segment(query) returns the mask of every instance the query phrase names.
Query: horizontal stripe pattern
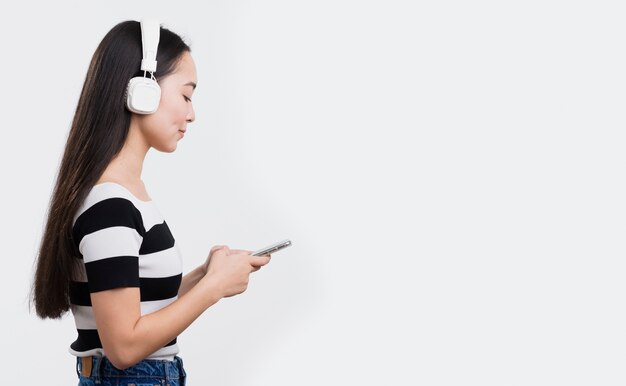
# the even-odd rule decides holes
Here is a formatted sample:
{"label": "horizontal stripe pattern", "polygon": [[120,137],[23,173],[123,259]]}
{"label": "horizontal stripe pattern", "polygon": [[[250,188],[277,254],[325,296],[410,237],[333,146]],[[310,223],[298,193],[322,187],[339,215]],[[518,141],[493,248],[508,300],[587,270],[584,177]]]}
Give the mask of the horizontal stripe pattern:
{"label": "horizontal stripe pattern", "polygon": [[182,278],[182,273],[171,277],[159,278],[140,278],[141,301],[148,301],[161,300],[177,296]]}
{"label": "horizontal stripe pattern", "polygon": [[[90,329],[78,329],[78,337],[76,341],[71,344],[70,348],[78,353],[90,351],[95,350],[102,350],[102,346],[101,341],[98,334],[96,330]],[[177,340],[176,338],[164,346],[165,347],[176,345]],[[155,354],[160,355],[159,350]]]}
{"label": "horizontal stripe pattern", "polygon": [[161,300],[149,301],[141,301],[141,314],[144,315],[152,313],[161,309],[165,307],[170,304],[178,298],[173,296],[173,298]]}
{"label": "horizontal stripe pattern", "polygon": [[173,276],[180,273],[180,262],[170,257],[174,255],[181,255],[177,245],[162,251],[153,253],[146,255],[142,255],[141,264],[139,274],[142,277],[152,277],[156,278]]}
{"label": "horizontal stripe pattern", "polygon": [[139,253],[145,255],[155,253],[174,247],[175,241],[167,225],[167,223],[163,222],[152,227],[145,237],[145,239],[140,248]]}
{"label": "horizontal stripe pattern", "polygon": [[[140,306],[142,315],[158,311],[176,300],[182,277],[182,261],[180,251],[167,224],[153,201],[141,201],[121,185],[114,183],[103,183],[93,187],[74,218],[73,233],[74,241],[80,253],[77,272],[70,286],[70,301],[78,336],[69,349],[70,353],[79,356],[104,354],[97,330],[91,302],[91,293],[117,288],[136,287],[140,288]],[[171,358],[178,353],[178,347],[175,339],[147,358]]]}
{"label": "horizontal stripe pattern", "polygon": [[74,317],[76,328],[79,330],[96,330],[96,325],[92,306],[86,306],[72,305],[71,308]]}
{"label": "horizontal stripe pattern", "polygon": [[142,237],[145,233],[145,230],[140,212],[130,200],[119,197],[110,197],[96,203],[81,214],[74,223],[73,234],[75,242],[81,245],[82,238],[87,235],[105,229],[118,227],[122,227],[136,230]]}
{"label": "horizontal stripe pattern", "polygon": [[84,259],[85,263],[88,263],[120,255],[133,255],[137,256],[141,245],[143,237],[138,233],[136,229],[122,226],[112,226],[114,227],[104,228],[82,236],[79,245],[79,251]]}
{"label": "horizontal stripe pattern", "polygon": [[[78,330],[78,338],[70,346],[69,350],[70,354],[77,356],[88,356],[92,355],[97,356],[105,356],[99,336],[97,334],[96,330]],[[179,353],[179,348],[177,344],[177,340],[176,338],[146,358],[152,359],[164,359],[173,360],[175,355]]]}
{"label": "horizontal stripe pattern", "polygon": [[[139,285],[135,286],[121,286],[124,287],[139,287],[140,291],[140,298],[141,302],[167,299],[176,297],[182,280],[182,274],[178,274],[174,276],[162,278],[139,278]],[[91,290],[91,282],[81,282],[73,281],[70,286],[70,304],[80,306],[87,306],[92,307],[90,294],[97,291]]]}
{"label": "horizontal stripe pattern", "polygon": [[140,283],[139,272],[139,260],[138,256],[116,256],[85,264],[90,291],[94,292],[123,287],[139,287]]}

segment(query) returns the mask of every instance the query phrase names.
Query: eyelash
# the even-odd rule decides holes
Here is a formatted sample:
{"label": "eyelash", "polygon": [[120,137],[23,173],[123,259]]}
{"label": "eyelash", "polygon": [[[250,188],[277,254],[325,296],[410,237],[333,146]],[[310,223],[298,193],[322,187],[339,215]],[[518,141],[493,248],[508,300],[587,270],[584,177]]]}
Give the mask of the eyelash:
{"label": "eyelash", "polygon": [[191,102],[191,99],[186,96],[183,96],[185,100],[185,101],[190,102]]}

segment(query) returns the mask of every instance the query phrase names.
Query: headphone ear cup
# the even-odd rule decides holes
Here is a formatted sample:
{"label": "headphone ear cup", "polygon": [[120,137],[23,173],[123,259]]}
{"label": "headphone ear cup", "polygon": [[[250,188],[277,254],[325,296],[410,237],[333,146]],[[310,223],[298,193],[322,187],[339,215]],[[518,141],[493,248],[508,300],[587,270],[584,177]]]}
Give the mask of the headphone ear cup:
{"label": "headphone ear cup", "polygon": [[138,114],[151,114],[155,112],[159,105],[161,93],[160,87],[156,81],[150,78],[140,77],[135,77],[129,81],[126,92],[126,106],[131,111]]}

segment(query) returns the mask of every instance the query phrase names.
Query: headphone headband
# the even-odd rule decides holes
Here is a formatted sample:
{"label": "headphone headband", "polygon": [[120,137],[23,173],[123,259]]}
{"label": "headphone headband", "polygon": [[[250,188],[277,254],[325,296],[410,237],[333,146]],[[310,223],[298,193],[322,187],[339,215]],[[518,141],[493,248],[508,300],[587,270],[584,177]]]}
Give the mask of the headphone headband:
{"label": "headphone headband", "polygon": [[156,71],[157,64],[156,60],[157,48],[159,43],[160,33],[160,25],[157,19],[142,19],[140,23],[141,26],[142,38],[143,58],[141,62],[141,70],[150,72],[152,73]]}

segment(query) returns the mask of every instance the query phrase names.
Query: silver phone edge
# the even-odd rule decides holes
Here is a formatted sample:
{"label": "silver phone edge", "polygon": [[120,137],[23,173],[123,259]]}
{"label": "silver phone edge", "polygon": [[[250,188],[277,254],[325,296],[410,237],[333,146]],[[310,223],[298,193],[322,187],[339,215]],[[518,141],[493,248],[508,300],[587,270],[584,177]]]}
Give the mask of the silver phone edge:
{"label": "silver phone edge", "polygon": [[291,241],[289,239],[285,240],[284,240],[260,250],[258,250],[252,253],[253,256],[261,256],[273,253],[278,251],[291,245]]}

